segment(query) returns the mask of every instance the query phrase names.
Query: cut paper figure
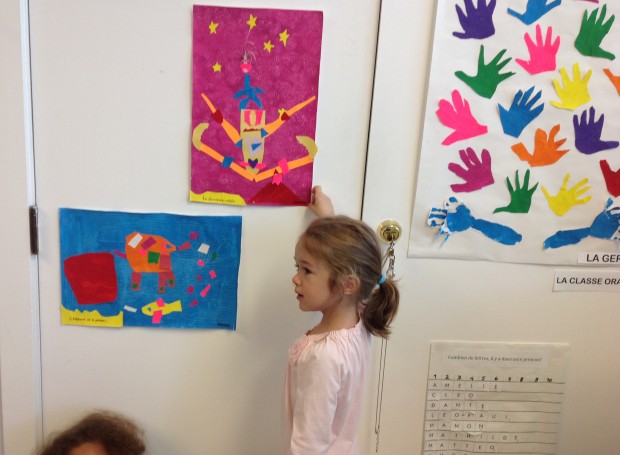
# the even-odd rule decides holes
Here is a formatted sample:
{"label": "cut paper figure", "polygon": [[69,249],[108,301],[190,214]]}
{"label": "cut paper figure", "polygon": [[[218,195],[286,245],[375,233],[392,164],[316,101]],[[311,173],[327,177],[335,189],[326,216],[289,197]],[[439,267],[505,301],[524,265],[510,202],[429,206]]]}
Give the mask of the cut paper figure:
{"label": "cut paper figure", "polygon": [[544,104],[535,105],[541,97],[542,91],[540,90],[532,97],[531,97],[535,87],[533,86],[524,92],[520,89],[514,97],[509,109],[507,110],[500,104],[498,104],[500,119],[504,133],[510,136],[518,138],[527,125],[532,122],[535,118],[541,114],[544,108]]}
{"label": "cut paper figure", "polygon": [[463,32],[453,32],[453,36],[463,39],[483,39],[491,36],[495,34],[495,28],[493,22],[493,14],[496,4],[496,0],[489,0],[487,5],[486,0],[477,0],[477,5],[475,8],[472,0],[464,0],[465,12],[458,3],[455,7],[461,27],[463,28]]}
{"label": "cut paper figure", "polygon": [[545,38],[543,42],[541,26],[537,23],[536,28],[536,42],[535,44],[528,33],[524,33],[524,39],[527,46],[530,57],[528,61],[516,57],[515,62],[524,68],[530,74],[537,74],[556,70],[556,58],[560,44],[560,36],[558,36],[552,41],[552,27],[547,27]]}
{"label": "cut paper figure", "polygon": [[616,76],[614,73],[613,74],[609,68],[602,69],[613,85],[619,96],[620,94],[620,76]]}
{"label": "cut paper figure", "polygon": [[598,214],[591,225],[585,228],[570,230],[562,230],[555,233],[544,241],[544,249],[554,248],[558,248],[579,243],[584,239],[590,236],[601,239],[608,240],[620,241],[620,206],[614,206],[613,199],[609,198],[606,203],[605,208],[602,212]]}
{"label": "cut paper figure", "polygon": [[575,136],[575,147],[582,153],[588,155],[602,151],[617,148],[620,144],[618,141],[603,141],[601,138],[605,115],[601,114],[598,120],[595,120],[595,107],[589,107],[589,117],[587,109],[582,112],[580,118],[576,113],[573,117],[573,121]]}
{"label": "cut paper figure", "polygon": [[605,23],[605,18],[607,11],[607,5],[603,5],[599,14],[599,8],[593,10],[589,17],[587,9],[584,11],[580,29],[577,37],[575,40],[575,48],[584,56],[598,57],[613,60],[615,59],[615,55],[608,51],[602,49],[601,45],[604,38],[608,34],[615,19],[615,15],[612,15]]}
{"label": "cut paper figure", "polygon": [[240,258],[241,230],[241,217],[213,216],[192,216],[155,213],[131,213],[68,209],[59,210],[61,277],[62,298],[61,305],[61,320],[63,324],[89,326],[114,327],[138,326],[143,327],[221,329],[234,330],[236,326],[238,273]]}
{"label": "cut paper figure", "polygon": [[175,252],[177,247],[163,237],[155,235],[143,234],[136,232],[126,236],[125,249],[126,258],[132,268],[131,287],[132,290],[140,290],[140,285],[143,273],[154,273],[158,274],[158,292],[163,293],[167,287],[173,287],[175,283],[175,279],[172,267],[171,253]]}
{"label": "cut paper figure", "polygon": [[600,160],[599,164],[604,177],[607,189],[610,194],[615,197],[620,197],[620,168],[615,171],[612,170],[607,160]]}
{"label": "cut paper figure", "polygon": [[179,312],[183,311],[181,301],[180,299],[170,303],[166,303],[160,298],[155,301],[148,304],[142,307],[142,313],[148,316],[152,317],[152,324],[160,324],[163,316],[167,315],[173,312]]}
{"label": "cut paper figure", "polygon": [[116,300],[118,293],[116,269],[112,253],[86,253],[69,257],[64,260],[64,272],[79,305],[108,303]]}
{"label": "cut paper figure", "polygon": [[452,90],[452,103],[442,98],[439,102],[439,107],[436,113],[442,124],[455,130],[442,141],[442,145],[449,145],[455,142],[486,134],[488,130],[487,126],[480,124],[473,116],[470,109],[469,102],[463,98],[458,90]]}
{"label": "cut paper figure", "polygon": [[[314,159],[318,150],[315,140],[323,13],[318,11],[234,8],[216,6],[194,5],[193,78],[191,171],[190,201],[236,205],[304,205],[309,203]],[[215,60],[222,65],[217,75],[204,69]],[[213,21],[219,24],[216,34],[209,33],[208,24]]]}
{"label": "cut paper figure", "polygon": [[592,74],[592,70],[588,70],[582,78],[579,63],[573,64],[573,80],[569,79],[567,72],[565,68],[560,68],[560,73],[562,81],[562,87],[556,78],[553,79],[553,84],[560,101],[550,101],[550,104],[558,108],[572,110],[589,102],[591,98],[588,88],[588,82]]}
{"label": "cut paper figure", "polygon": [[521,234],[506,226],[473,217],[469,208],[462,203],[455,197],[450,197],[445,203],[443,208],[432,208],[428,216],[427,225],[433,228],[439,228],[439,235],[445,235],[444,242],[446,242],[452,234],[470,229],[474,229],[480,232],[490,239],[499,243],[506,245],[514,245],[522,240]]}
{"label": "cut paper figure", "polygon": [[487,64],[485,64],[484,57],[484,45],[481,44],[478,59],[477,75],[473,76],[469,76],[462,71],[456,71],[455,75],[465,83],[480,96],[491,99],[496,90],[498,85],[516,73],[512,72],[499,73],[512,59],[509,57],[501,61],[507,49],[502,50]]}
{"label": "cut paper figure", "polygon": [[515,183],[514,187],[507,176],[506,181],[510,196],[510,203],[504,207],[496,208],[493,213],[503,212],[516,213],[528,213],[531,207],[532,197],[538,186],[537,182],[533,187],[529,188],[530,170],[528,169],[525,173],[523,185],[520,184],[518,170],[515,173]]}
{"label": "cut paper figure", "polygon": [[544,166],[550,165],[555,163],[570,150],[560,150],[560,147],[566,142],[566,138],[555,141],[555,137],[560,130],[560,125],[558,124],[553,126],[548,135],[545,131],[540,128],[536,130],[535,137],[534,152],[530,154],[525,145],[521,142],[514,144],[511,148],[519,158],[519,159],[528,163],[531,167]]}
{"label": "cut paper figure", "polygon": [[525,12],[520,13],[510,8],[507,10],[509,14],[521,20],[524,24],[529,25],[535,22],[551,10],[560,5],[562,0],[553,0],[549,2],[546,0],[528,0]]}
{"label": "cut paper figure", "polygon": [[561,188],[555,196],[552,196],[543,185],[541,188],[548,202],[550,208],[556,215],[561,216],[565,215],[570,209],[577,205],[587,204],[591,199],[591,195],[580,199],[580,197],[590,190],[591,186],[583,187],[588,183],[588,179],[584,178],[568,190],[567,186],[570,179],[570,173],[567,173],[563,181]]}
{"label": "cut paper figure", "polygon": [[451,189],[455,192],[472,192],[494,183],[491,167],[491,155],[487,149],[482,150],[480,160],[472,148],[468,148],[459,150],[459,154],[464,166],[456,163],[449,163],[448,169],[466,182],[462,183],[452,184]]}

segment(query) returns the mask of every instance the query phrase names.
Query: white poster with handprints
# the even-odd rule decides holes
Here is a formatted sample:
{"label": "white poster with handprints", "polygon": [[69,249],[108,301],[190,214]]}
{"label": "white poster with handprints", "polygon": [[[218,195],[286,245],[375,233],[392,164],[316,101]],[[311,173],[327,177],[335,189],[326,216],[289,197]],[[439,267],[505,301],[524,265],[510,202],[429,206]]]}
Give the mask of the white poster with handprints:
{"label": "white poster with handprints", "polygon": [[620,251],[620,64],[620,23],[613,23],[620,12],[620,4],[580,0],[438,0],[434,42],[409,248],[409,256],[492,260],[497,261],[554,264],[575,264],[581,251]]}

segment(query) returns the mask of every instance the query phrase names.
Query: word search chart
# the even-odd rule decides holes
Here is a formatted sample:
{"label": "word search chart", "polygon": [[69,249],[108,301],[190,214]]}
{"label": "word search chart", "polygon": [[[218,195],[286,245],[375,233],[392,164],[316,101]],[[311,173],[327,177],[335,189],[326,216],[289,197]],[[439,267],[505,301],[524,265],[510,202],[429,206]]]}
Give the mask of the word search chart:
{"label": "word search chart", "polygon": [[567,344],[497,343],[478,343],[437,341],[431,343],[424,431],[423,455],[464,455],[484,453],[531,455],[555,455],[561,414],[564,396],[568,348]]}

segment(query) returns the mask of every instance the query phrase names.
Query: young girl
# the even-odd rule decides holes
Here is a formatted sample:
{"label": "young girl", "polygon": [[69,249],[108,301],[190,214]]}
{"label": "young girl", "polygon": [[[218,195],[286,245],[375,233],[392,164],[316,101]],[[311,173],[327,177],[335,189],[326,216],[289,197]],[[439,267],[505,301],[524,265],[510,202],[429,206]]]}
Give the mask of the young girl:
{"label": "young girl", "polygon": [[342,216],[333,216],[331,202],[318,187],[313,190],[314,199],[310,207],[313,212],[322,217],[313,221],[299,239],[295,249],[297,272],[292,279],[301,311],[321,311],[322,318],[318,325],[294,342],[289,351],[289,362],[286,377],[286,403],[290,435],[287,453],[291,455],[358,455],[357,431],[369,358],[371,334],[387,338],[390,325],[397,311],[399,296],[396,284],[382,273],[382,251],[376,234],[365,223]]}

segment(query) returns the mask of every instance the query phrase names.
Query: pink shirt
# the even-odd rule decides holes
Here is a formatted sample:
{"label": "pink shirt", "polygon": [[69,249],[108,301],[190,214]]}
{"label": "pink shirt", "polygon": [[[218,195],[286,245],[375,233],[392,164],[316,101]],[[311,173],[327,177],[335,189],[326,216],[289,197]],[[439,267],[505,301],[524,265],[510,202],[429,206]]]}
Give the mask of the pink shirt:
{"label": "pink shirt", "polygon": [[360,320],[355,327],[316,335],[304,335],[294,342],[289,350],[289,362],[287,370],[285,386],[285,400],[288,422],[289,443],[286,454],[291,455],[357,455],[359,451],[357,434],[370,350],[370,334]]}

